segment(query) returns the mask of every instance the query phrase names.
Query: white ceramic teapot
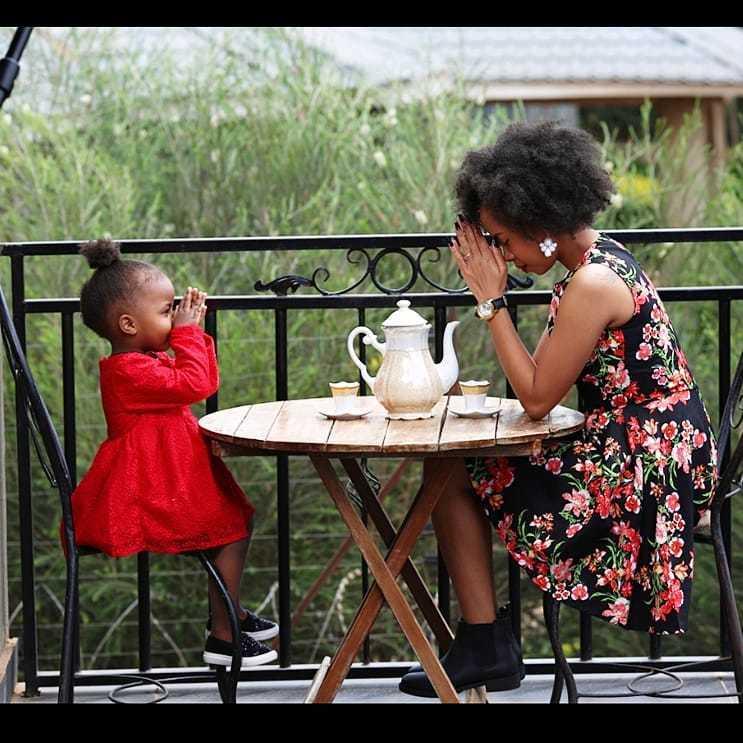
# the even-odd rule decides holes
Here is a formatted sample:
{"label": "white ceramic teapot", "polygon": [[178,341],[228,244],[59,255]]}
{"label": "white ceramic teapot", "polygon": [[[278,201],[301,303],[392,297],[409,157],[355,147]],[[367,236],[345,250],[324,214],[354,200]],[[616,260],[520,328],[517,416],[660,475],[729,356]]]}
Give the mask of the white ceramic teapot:
{"label": "white ceramic teapot", "polygon": [[[379,343],[375,334],[365,326],[356,327],[349,335],[347,341],[348,352],[375,396],[388,412],[388,418],[409,420],[433,417],[432,409],[456,381],[459,373],[458,364],[452,341],[453,332],[460,321],[448,322],[444,335],[444,355],[440,364],[434,364],[428,346],[428,340],[431,324],[410,308],[410,300],[400,300],[397,304],[398,308],[382,325],[385,335],[385,343]],[[377,377],[370,376],[366,367],[359,359],[354,348],[354,339],[359,333],[363,335],[363,344],[372,346],[384,355]]]}

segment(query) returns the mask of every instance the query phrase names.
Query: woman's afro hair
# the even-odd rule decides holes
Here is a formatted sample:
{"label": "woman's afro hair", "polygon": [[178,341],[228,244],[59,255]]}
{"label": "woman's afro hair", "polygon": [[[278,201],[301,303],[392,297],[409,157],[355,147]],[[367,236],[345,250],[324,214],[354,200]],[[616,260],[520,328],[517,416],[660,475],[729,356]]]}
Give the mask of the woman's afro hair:
{"label": "woman's afro hair", "polygon": [[455,191],[459,211],[471,222],[478,224],[480,209],[485,208],[502,224],[528,237],[536,230],[545,230],[551,234],[572,233],[591,225],[595,217],[609,205],[614,186],[603,164],[602,152],[595,140],[584,130],[562,126],[556,122],[520,123],[509,124],[493,145],[468,152],[457,174]]}

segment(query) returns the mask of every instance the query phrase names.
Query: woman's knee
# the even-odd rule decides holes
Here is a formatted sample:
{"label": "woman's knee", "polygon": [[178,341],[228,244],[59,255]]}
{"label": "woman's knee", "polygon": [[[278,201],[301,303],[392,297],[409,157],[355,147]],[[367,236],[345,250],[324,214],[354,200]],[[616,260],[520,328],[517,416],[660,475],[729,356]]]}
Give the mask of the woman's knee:
{"label": "woman's knee", "polygon": [[[471,480],[463,458],[450,460],[450,465],[453,469],[447,487],[441,497],[442,500],[448,498],[460,496],[464,494],[468,495],[473,491]],[[428,460],[424,461],[424,481],[427,482],[435,475],[433,468],[435,460]]]}

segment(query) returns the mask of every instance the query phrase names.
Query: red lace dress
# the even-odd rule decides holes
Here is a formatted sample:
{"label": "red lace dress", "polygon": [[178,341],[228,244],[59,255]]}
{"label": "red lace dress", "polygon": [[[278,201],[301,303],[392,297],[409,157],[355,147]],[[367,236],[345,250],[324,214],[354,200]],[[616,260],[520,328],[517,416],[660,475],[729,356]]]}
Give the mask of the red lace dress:
{"label": "red lace dress", "polygon": [[122,353],[99,359],[102,402],[108,426],[108,437],[101,445],[89,469],[71,497],[77,545],[96,548],[113,557],[123,557],[143,551],[173,553],[201,550],[241,540],[250,534],[254,508],[221,460],[213,455],[189,406],[208,397],[219,388],[219,376],[212,338],[197,326],[174,327],[170,336],[175,358],[165,353]]}

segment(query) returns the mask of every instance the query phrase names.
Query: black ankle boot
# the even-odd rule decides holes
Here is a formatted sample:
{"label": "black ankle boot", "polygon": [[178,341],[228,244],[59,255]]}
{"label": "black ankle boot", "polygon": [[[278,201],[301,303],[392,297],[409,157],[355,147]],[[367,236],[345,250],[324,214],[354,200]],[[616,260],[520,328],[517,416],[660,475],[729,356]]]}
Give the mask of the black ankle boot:
{"label": "black ankle boot", "polygon": [[[440,661],[457,692],[484,685],[488,691],[500,691],[518,688],[523,677],[523,665],[519,648],[511,631],[510,622],[498,617],[494,623],[469,624],[459,620],[455,637],[449,649]],[[437,696],[425,672],[418,665],[402,677],[399,688],[402,692],[417,696],[428,697]]]}

